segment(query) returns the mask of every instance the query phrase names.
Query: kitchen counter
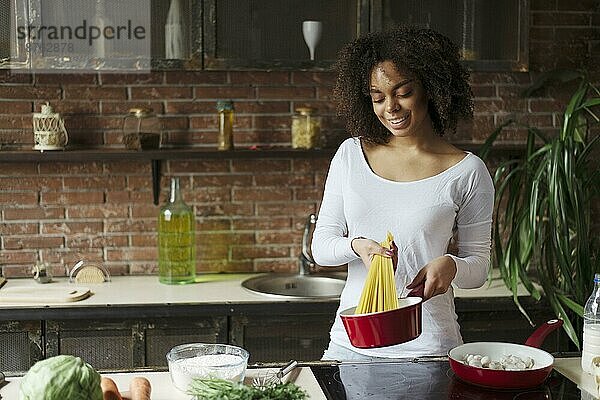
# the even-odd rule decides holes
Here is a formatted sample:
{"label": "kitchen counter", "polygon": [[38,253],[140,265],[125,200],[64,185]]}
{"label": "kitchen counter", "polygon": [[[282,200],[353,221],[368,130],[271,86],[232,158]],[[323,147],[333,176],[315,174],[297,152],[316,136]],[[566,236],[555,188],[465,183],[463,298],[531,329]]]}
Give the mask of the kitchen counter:
{"label": "kitchen counter", "polygon": [[[306,390],[311,400],[340,400],[363,399],[367,397],[374,400],[409,399],[479,399],[492,400],[515,399],[595,399],[598,393],[592,376],[582,372],[579,364],[581,358],[556,358],[555,369],[547,381],[539,387],[516,391],[490,390],[464,383],[455,378],[445,358],[418,360],[395,360],[377,363],[368,363],[316,364],[310,367],[304,366],[293,371],[287,378]],[[176,390],[173,386],[168,372],[137,371],[124,373],[110,373],[105,375],[114,379],[120,389],[126,396],[130,380],[135,376],[143,376],[149,379],[152,385],[152,400],[190,400],[188,396]],[[16,399],[20,378],[7,378],[9,384],[0,390],[1,398]],[[254,369],[247,370],[246,384],[250,384],[253,377],[267,369],[262,368]]]}
{"label": "kitchen counter", "polygon": [[[62,287],[87,287],[92,291],[92,295],[84,300],[73,302],[50,302],[43,304],[36,302],[23,302],[13,303],[0,300],[0,310],[14,308],[35,308],[44,307],[57,308],[122,306],[151,305],[219,304],[224,305],[238,304],[295,302],[300,303],[308,301],[314,303],[331,302],[331,299],[296,299],[292,297],[268,295],[253,292],[242,287],[241,281],[258,274],[212,274],[203,276],[206,282],[183,285],[171,285],[161,284],[156,276],[120,276],[112,277],[110,282],[99,284],[78,284],[70,283],[64,278],[56,278],[49,284],[40,284],[31,279],[24,278],[16,279],[9,279],[3,289],[0,289],[0,296],[4,288],[27,287],[39,289]],[[500,279],[494,279],[491,283],[477,289],[455,289],[455,298],[475,298],[508,297],[511,295]]]}
{"label": "kitchen counter", "polygon": [[[142,376],[146,378],[150,381],[152,389],[151,400],[188,400],[192,397],[180,391],[175,388],[172,383],[169,372],[141,371],[135,372],[112,373],[102,374],[113,379],[122,395],[126,397],[129,395],[129,384],[132,378],[136,376]],[[286,381],[291,381],[305,390],[311,400],[327,400],[309,367],[301,367],[293,371],[286,377]],[[6,378],[9,383],[4,388],[0,389],[0,398],[10,400],[17,399],[21,377]],[[254,377],[266,372],[276,372],[278,369],[261,368],[257,369],[247,369],[245,384],[251,384]]]}

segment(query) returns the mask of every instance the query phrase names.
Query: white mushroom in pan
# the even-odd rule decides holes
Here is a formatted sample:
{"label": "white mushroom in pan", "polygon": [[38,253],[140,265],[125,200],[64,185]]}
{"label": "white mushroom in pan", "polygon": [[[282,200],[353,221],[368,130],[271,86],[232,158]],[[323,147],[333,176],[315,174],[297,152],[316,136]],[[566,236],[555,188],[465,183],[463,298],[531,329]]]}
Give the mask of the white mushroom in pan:
{"label": "white mushroom in pan", "polygon": [[462,360],[464,364],[475,367],[499,370],[512,370],[514,371],[530,369],[534,367],[534,360],[529,356],[522,358],[518,356],[510,354],[502,356],[499,360],[492,360],[488,355],[470,354],[466,354]]}

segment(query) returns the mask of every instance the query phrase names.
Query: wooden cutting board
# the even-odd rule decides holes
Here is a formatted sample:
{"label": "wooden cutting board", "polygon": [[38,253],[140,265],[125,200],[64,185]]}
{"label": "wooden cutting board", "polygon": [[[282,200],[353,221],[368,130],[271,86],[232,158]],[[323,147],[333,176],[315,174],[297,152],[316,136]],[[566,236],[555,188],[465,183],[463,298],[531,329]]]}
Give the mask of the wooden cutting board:
{"label": "wooden cutting board", "polygon": [[0,302],[21,303],[25,302],[28,303],[34,302],[38,303],[42,302],[57,303],[73,302],[82,300],[90,296],[91,292],[89,288],[72,286],[63,286],[40,285],[33,287],[5,287],[0,290]]}

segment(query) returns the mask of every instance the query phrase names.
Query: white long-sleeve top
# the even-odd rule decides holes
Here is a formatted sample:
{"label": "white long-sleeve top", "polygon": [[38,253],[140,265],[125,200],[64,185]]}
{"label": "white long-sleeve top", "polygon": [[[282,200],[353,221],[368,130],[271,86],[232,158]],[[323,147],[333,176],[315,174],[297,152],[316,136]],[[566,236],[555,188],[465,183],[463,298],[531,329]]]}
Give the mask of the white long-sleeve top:
{"label": "white long-sleeve top", "polygon": [[446,354],[449,349],[462,343],[454,305],[452,286],[445,294],[436,296],[423,303],[422,333],[417,339],[403,344],[374,349],[360,349],[352,346],[341,321],[340,312],[358,304],[368,270],[351,248],[351,239],[364,236],[381,243],[390,230],[398,247],[398,265],[395,276],[398,291],[402,290],[406,275],[409,283],[421,268],[434,258],[447,254],[447,248],[455,228],[458,236],[458,256],[450,255],[456,263],[457,272],[452,284],[460,288],[479,288],[487,278],[490,256],[494,187],[486,165],[474,154],[467,152],[462,160],[437,175],[411,182],[396,182],[380,177],[372,171],[363,153],[359,139],[349,138],[342,143],[331,161],[311,248],[314,259],[320,266],[334,266],[348,264],[347,282],[340,298],[340,304],[331,332],[331,341],[365,355],[391,358]]}

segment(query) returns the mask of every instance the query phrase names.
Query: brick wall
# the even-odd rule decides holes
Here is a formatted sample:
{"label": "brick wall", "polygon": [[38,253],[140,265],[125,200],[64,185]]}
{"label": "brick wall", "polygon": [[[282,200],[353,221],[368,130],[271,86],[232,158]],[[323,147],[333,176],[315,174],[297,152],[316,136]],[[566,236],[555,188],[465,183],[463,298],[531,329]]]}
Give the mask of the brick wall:
{"label": "brick wall", "polygon": [[[290,116],[295,108],[302,105],[316,106],[322,116],[328,146],[335,146],[343,136],[343,124],[335,118],[329,96],[334,75],[329,72],[159,71],[148,74],[14,74],[0,70],[0,142],[6,147],[22,146],[29,148],[32,143],[31,113],[47,101],[64,116],[72,146],[122,148],[121,121],[131,106],[148,105],[161,115],[164,123],[164,143],[168,146],[214,147],[216,143],[216,118],[214,109],[217,99],[233,99],[236,107],[235,147],[286,145],[290,143]],[[124,160],[118,162],[0,163],[0,265],[5,276],[28,276],[30,267],[40,257],[51,264],[57,276],[80,259],[103,262],[115,274],[144,274],[156,272],[156,218],[159,207],[153,205],[149,163]],[[317,210],[330,157],[317,158],[168,161],[163,167],[161,203],[165,199],[169,176],[180,176],[185,200],[194,207],[197,217],[198,271],[295,271],[303,225],[307,215]],[[519,94],[538,73],[558,67],[585,67],[595,70],[600,60],[600,18],[597,1],[532,0],[530,6],[530,73],[472,73],[472,85],[476,99],[475,118],[472,123],[464,124],[451,140],[458,143],[483,141],[495,127],[511,116],[550,133],[557,131],[568,91],[548,90],[535,99],[521,99]],[[507,142],[522,141],[524,132],[514,129],[506,132],[501,139]]]}

